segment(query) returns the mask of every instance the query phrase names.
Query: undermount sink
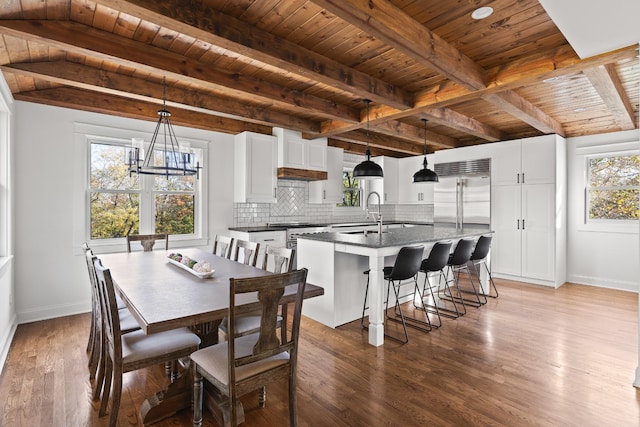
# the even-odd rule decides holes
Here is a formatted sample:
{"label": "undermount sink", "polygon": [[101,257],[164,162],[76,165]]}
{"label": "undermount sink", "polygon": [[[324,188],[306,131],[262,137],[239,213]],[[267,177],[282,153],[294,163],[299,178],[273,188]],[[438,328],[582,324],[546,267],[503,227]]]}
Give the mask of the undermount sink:
{"label": "undermount sink", "polygon": [[[378,234],[378,230],[358,230],[356,231],[350,231],[338,232],[341,234],[362,235],[377,234]],[[382,234],[387,233],[387,231],[383,229]]]}

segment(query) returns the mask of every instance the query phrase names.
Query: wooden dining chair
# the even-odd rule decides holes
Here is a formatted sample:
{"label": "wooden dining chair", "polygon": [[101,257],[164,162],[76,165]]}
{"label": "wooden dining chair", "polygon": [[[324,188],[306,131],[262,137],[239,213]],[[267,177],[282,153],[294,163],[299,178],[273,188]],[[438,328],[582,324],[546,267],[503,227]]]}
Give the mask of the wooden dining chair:
{"label": "wooden dining chair", "polygon": [[[260,406],[265,407],[264,390],[266,385],[277,380],[289,379],[289,424],[297,427],[296,380],[298,343],[303,296],[306,283],[307,269],[302,269],[297,271],[267,276],[238,279],[230,279],[230,289],[228,315],[228,324],[230,335],[235,336],[236,320],[238,313],[243,311],[244,307],[236,307],[236,299],[242,298],[244,294],[257,292],[258,298],[257,305],[263,314],[258,333],[237,338],[196,351],[191,355],[194,371],[194,426],[202,426],[203,377],[218,391],[212,394],[221,411],[223,420],[218,420],[223,426],[236,426],[238,421],[236,410],[240,397],[257,389],[262,389],[260,396]],[[296,296],[291,335],[278,337],[276,332],[279,303],[287,286],[296,286]]]}
{"label": "wooden dining chair", "polygon": [[260,246],[259,242],[252,242],[239,239],[235,241],[236,243],[233,260],[237,262],[239,261],[240,251],[242,249],[243,263],[255,267],[257,263],[257,258]]}
{"label": "wooden dining chair", "polygon": [[[286,248],[271,246],[266,246],[262,268],[261,269],[275,273],[282,273],[292,271],[293,261],[295,250],[291,248]],[[256,333],[260,327],[261,317],[259,313],[250,313],[240,316],[236,320],[236,337]],[[281,309],[281,314],[278,318],[278,324],[282,329],[282,334],[286,334],[287,305],[283,305]],[[221,341],[229,339],[226,317],[219,325],[219,337]]]}
{"label": "wooden dining chair", "polygon": [[135,235],[126,235],[127,252],[131,252],[131,242],[140,242],[144,252],[152,251],[156,241],[164,241],[164,249],[167,250],[169,249],[168,240],[169,234],[137,234]]}
{"label": "wooden dining chair", "polygon": [[200,344],[200,338],[188,328],[179,328],[163,332],[147,335],[141,330],[134,331],[126,334],[122,334],[115,298],[115,290],[109,269],[105,268],[98,258],[94,262],[99,292],[102,317],[105,350],[103,354],[105,358],[104,369],[104,381],[99,416],[106,414],[110,396],[113,391],[109,427],[116,427],[122,391],[122,377],[124,373],[154,365],[159,363],[172,362],[189,355],[198,349]]}
{"label": "wooden dining chair", "polygon": [[234,239],[228,236],[216,235],[214,241],[213,249],[212,254],[220,256],[231,260],[232,248]]}
{"label": "wooden dining chair", "polygon": [[[99,365],[105,359],[100,355],[103,349],[102,320],[96,274],[94,266],[94,262],[96,258],[86,242],[83,245],[91,288],[91,302],[92,306],[89,338],[87,346],[87,351],[89,355],[88,365],[90,374],[90,379],[94,379]],[[125,333],[140,329],[138,324],[129,311],[122,299],[116,293],[116,303],[122,332]],[[100,392],[95,388],[93,394],[96,395]]]}

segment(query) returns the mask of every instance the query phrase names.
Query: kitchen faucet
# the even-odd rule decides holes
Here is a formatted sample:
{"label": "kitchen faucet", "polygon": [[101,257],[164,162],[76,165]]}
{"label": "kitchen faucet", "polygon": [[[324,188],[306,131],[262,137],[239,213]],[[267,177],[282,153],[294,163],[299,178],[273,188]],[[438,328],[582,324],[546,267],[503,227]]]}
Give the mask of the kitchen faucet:
{"label": "kitchen faucet", "polygon": [[367,219],[369,216],[369,200],[371,196],[375,194],[378,199],[377,210],[377,214],[372,211],[371,215],[376,222],[378,227],[378,233],[380,237],[382,234],[382,217],[380,209],[381,203],[381,199],[379,193],[375,191],[371,191],[367,196],[366,205],[366,213]]}

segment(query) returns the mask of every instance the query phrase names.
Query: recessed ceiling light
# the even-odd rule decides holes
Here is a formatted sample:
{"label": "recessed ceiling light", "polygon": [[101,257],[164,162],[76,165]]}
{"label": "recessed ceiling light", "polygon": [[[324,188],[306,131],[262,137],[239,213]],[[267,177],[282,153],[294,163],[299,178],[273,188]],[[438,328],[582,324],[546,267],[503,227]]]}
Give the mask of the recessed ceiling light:
{"label": "recessed ceiling light", "polygon": [[478,20],[486,18],[490,16],[493,12],[494,11],[492,7],[491,7],[485,6],[487,7],[481,7],[473,11],[471,15],[472,18]]}

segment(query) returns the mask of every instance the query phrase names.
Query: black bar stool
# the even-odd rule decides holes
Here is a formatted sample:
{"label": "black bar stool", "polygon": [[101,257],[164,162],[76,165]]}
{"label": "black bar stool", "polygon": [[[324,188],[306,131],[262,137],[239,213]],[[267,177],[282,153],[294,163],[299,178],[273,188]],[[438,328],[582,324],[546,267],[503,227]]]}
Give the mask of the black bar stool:
{"label": "black bar stool", "polygon": [[[443,283],[445,294],[451,294],[448,284],[447,277],[444,270],[447,265],[449,258],[452,244],[449,240],[445,242],[439,242],[435,243],[430,252],[428,258],[424,259],[421,264],[420,271],[425,274],[425,279],[421,296],[422,301],[425,312],[429,312],[435,314],[438,320],[438,325],[434,325],[435,328],[441,326],[441,320],[440,315],[451,318],[457,318],[462,315],[455,300],[451,300],[451,306],[438,305],[439,298],[435,295],[440,293],[440,284]],[[429,278],[429,273],[439,272],[438,281],[437,285],[432,284]],[[427,291],[430,294],[432,303],[426,301]],[[435,286],[437,288],[437,292],[432,291]]]}
{"label": "black bar stool", "polygon": [[[417,282],[417,276],[421,263],[424,251],[424,246],[413,246],[409,247],[402,247],[399,252],[393,267],[383,267],[384,280],[387,280],[387,296],[385,302],[385,307],[386,319],[403,324],[404,340],[390,335],[385,332],[385,336],[393,340],[403,343],[408,343],[408,338],[407,325],[412,326],[425,331],[431,330],[431,326],[420,327],[412,323],[418,323],[413,319],[407,319],[412,322],[408,324],[403,312],[400,307],[400,301],[399,290],[402,280],[413,279],[414,283],[414,289],[418,289]],[[394,294],[396,299],[394,309],[394,316],[390,316],[388,312],[389,308],[389,295],[393,284]],[[362,328],[367,328],[364,324],[364,314],[367,308],[367,302],[369,283],[368,277],[362,316],[361,322]],[[422,322],[426,325],[430,325],[428,315],[426,321]],[[363,273],[369,275],[369,269]]]}
{"label": "black bar stool", "polygon": [[463,291],[460,287],[460,273],[465,270],[471,286],[475,291],[475,287],[467,264],[469,261],[475,245],[474,241],[470,239],[460,239],[456,245],[454,251],[449,257],[447,264],[447,278],[448,282],[453,283],[457,296],[452,291],[452,287],[448,286],[444,293],[447,300],[456,303],[460,303],[462,308],[461,315],[466,314],[466,304],[476,307],[481,305],[477,292],[475,292],[476,301],[467,299],[463,297],[463,293],[469,293],[469,291]]}
{"label": "black bar stool", "polygon": [[[491,246],[492,236],[481,236],[477,242],[473,253],[470,258],[471,263],[474,269],[475,274],[478,279],[479,287],[482,295],[485,297],[497,298],[499,295],[496,287],[491,275],[491,273],[487,263],[487,258]],[[484,288],[480,279],[480,270],[479,265],[483,264],[487,272],[489,284],[489,292],[485,292]],[[495,293],[491,293],[492,287]]]}

